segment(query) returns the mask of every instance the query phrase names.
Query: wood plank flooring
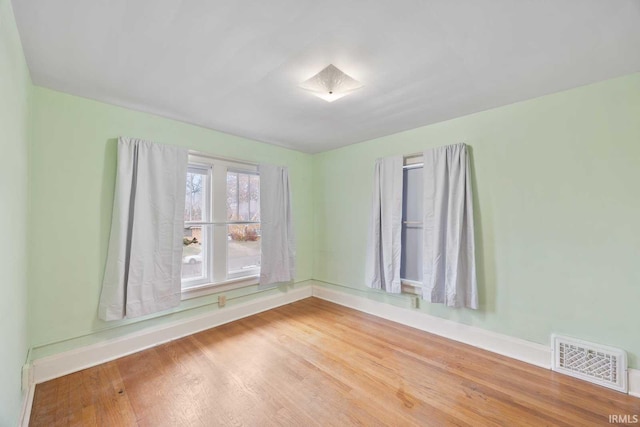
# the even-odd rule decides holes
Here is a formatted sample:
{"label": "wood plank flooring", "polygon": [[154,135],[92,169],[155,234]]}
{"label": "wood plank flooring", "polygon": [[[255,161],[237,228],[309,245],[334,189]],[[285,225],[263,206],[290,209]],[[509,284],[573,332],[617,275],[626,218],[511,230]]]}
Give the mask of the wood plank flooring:
{"label": "wood plank flooring", "polygon": [[594,385],[314,298],[309,298],[76,373],[36,386],[31,422],[32,426],[244,426],[344,426],[348,425],[497,426],[574,426],[609,425],[609,414],[640,415],[640,400]]}

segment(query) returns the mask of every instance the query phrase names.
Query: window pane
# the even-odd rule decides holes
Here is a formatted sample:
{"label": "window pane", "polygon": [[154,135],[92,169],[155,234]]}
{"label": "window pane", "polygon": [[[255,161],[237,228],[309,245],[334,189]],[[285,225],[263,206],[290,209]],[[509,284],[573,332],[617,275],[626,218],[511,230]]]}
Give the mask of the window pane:
{"label": "window pane", "polygon": [[227,213],[227,220],[234,221],[238,220],[237,212],[238,206],[238,194],[237,190],[238,182],[238,174],[234,172],[227,172],[227,195],[226,199]]}
{"label": "window pane", "polygon": [[422,204],[423,196],[423,169],[419,166],[418,168],[404,169],[403,190],[403,220],[414,222],[422,222],[422,216],[423,208]]}
{"label": "window pane", "polygon": [[250,221],[249,204],[249,175],[242,173],[238,173],[238,220],[243,221]]}
{"label": "window pane", "polygon": [[255,274],[255,270],[260,267],[260,224],[250,225],[228,225],[228,275]]}
{"label": "window pane", "polygon": [[186,221],[206,221],[207,215],[206,207],[207,181],[207,172],[189,169],[187,174],[184,219]]}
{"label": "window pane", "polygon": [[184,228],[183,240],[182,277],[183,280],[195,280],[205,278],[207,270],[206,267],[207,263],[206,256],[206,234],[203,226]]}
{"label": "window pane", "polygon": [[247,173],[229,171],[227,174],[227,192],[226,196],[227,216],[227,220],[234,221],[260,221],[259,202],[260,204],[260,180],[258,175]]}
{"label": "window pane", "polygon": [[403,226],[402,231],[401,273],[400,274],[401,278],[409,280],[421,282],[423,277],[422,270],[422,239],[423,231],[421,227]]}
{"label": "window pane", "polygon": [[260,222],[260,179],[259,175],[249,175],[250,193],[249,191],[250,205],[250,220]]}

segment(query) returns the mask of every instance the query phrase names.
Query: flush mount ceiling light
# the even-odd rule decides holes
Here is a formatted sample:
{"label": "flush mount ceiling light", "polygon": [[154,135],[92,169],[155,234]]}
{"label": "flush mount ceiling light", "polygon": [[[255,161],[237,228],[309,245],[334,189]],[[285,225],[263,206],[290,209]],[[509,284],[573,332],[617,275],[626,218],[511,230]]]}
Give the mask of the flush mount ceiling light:
{"label": "flush mount ceiling light", "polygon": [[363,85],[331,64],[321,71],[304,82],[300,83],[300,87],[311,92],[316,96],[325,100],[325,101],[332,102],[364,86]]}

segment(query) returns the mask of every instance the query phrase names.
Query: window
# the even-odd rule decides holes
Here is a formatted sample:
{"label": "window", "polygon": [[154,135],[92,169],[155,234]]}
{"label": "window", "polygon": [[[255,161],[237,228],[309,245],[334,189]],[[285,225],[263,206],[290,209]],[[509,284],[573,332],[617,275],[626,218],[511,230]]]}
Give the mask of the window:
{"label": "window", "polygon": [[184,221],[182,277],[182,291],[213,287],[244,279],[253,278],[259,275],[260,263],[260,180],[256,166],[198,156],[190,155],[187,176]]}
{"label": "window", "polygon": [[405,166],[403,172],[403,203],[402,218],[401,277],[404,290],[411,292],[406,285],[413,286],[420,286],[422,282],[422,252],[423,220],[422,216],[423,210],[423,170],[420,156],[420,158],[409,158],[405,160]]}

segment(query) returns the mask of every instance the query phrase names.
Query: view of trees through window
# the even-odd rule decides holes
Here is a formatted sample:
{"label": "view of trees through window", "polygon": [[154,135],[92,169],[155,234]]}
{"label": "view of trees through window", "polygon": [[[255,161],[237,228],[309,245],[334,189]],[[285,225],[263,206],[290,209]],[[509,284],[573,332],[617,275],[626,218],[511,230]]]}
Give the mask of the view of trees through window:
{"label": "view of trees through window", "polygon": [[258,174],[230,171],[227,174],[227,190],[226,204],[228,221],[256,222],[258,224],[228,224],[228,273],[233,274],[252,269],[258,268],[260,264],[260,179]]}
{"label": "view of trees through window", "polygon": [[206,250],[206,233],[203,232],[206,230],[203,226],[188,225],[189,222],[204,222],[208,221],[208,216],[206,202],[208,172],[190,168],[187,174],[184,217],[185,225],[183,236],[183,258],[182,279],[193,279],[202,278],[207,275],[205,254]]}
{"label": "view of trees through window", "polygon": [[203,221],[203,193],[204,195],[203,186],[205,183],[203,174],[189,172],[187,175],[186,191],[185,210],[184,221]]}

